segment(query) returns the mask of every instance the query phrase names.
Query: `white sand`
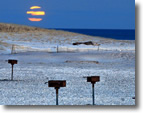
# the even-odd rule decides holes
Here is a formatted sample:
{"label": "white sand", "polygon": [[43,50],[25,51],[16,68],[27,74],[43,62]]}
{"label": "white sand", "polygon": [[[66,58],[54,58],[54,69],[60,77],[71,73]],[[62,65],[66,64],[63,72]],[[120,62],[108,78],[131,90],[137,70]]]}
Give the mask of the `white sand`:
{"label": "white sand", "polygon": [[[70,36],[66,34],[60,35],[51,35],[44,32],[34,33],[4,33],[4,32],[0,34],[0,79],[10,79],[11,71],[11,66],[6,61],[11,58],[19,60],[18,64],[14,66],[14,79],[20,81],[0,81],[0,104],[3,105],[55,105],[55,88],[48,88],[48,85],[43,84],[49,80],[67,80],[67,88],[61,88],[59,92],[59,105],[86,105],[92,103],[91,87],[91,83],[87,83],[85,78],[82,76],[90,76],[99,75],[102,80],[95,85],[95,103],[98,105],[135,105],[135,100],[131,99],[135,96],[135,41],[119,41],[110,39],[107,39],[76,34]],[[73,46],[72,43],[80,41],[92,41],[101,44],[100,51],[97,51],[98,46],[89,46],[83,45],[77,46]],[[11,55],[11,48],[14,43],[15,49],[16,54]],[[57,49],[57,45],[58,45],[60,53],[56,53]],[[95,61],[100,62],[96,65]],[[61,53],[62,50],[66,53]],[[36,51],[34,52],[28,52],[30,51]]]}

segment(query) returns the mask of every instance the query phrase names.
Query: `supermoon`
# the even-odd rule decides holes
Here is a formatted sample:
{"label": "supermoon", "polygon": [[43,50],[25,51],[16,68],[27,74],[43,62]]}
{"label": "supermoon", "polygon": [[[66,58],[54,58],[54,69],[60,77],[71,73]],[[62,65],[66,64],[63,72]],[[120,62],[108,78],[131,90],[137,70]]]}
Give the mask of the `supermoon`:
{"label": "supermoon", "polygon": [[43,19],[39,18],[28,18],[28,20],[33,21],[41,21]]}
{"label": "supermoon", "polygon": [[37,6],[34,6],[30,7],[30,9],[40,9],[42,7]]}
{"label": "supermoon", "polygon": [[43,9],[39,6],[32,6],[31,8],[30,6],[30,11],[25,12],[32,17],[29,17],[28,19],[29,21],[38,22],[38,21],[42,21],[43,19],[41,18],[45,15],[45,11],[40,10]]}

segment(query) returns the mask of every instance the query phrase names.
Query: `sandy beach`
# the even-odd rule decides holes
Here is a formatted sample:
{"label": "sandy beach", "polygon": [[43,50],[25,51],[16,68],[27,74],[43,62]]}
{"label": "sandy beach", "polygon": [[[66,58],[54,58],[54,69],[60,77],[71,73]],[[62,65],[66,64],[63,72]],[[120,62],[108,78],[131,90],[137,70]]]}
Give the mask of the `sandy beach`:
{"label": "sandy beach", "polygon": [[[100,82],[95,84],[95,105],[135,105],[135,100],[131,98],[135,97],[135,41],[125,40],[120,40],[108,39],[100,37],[95,37],[73,33],[68,32],[51,30],[52,31],[42,31],[36,32],[32,31],[24,32],[26,31],[18,32],[10,32],[2,31],[0,37],[0,101],[0,105],[55,105],[55,88],[50,88],[46,85],[44,83],[50,80],[66,80],[68,85],[64,88],[60,88],[59,93],[59,105],[92,105],[92,90],[91,83],[87,83],[85,76],[100,76]],[[9,81],[11,76],[11,66],[12,65],[8,64],[8,59],[14,59],[18,60],[18,64],[14,65],[14,81]],[[99,51],[97,46],[89,45],[77,45],[75,46],[71,43],[83,41],[81,42],[91,41],[100,44]],[[13,54],[11,54],[13,44],[14,46]]]}

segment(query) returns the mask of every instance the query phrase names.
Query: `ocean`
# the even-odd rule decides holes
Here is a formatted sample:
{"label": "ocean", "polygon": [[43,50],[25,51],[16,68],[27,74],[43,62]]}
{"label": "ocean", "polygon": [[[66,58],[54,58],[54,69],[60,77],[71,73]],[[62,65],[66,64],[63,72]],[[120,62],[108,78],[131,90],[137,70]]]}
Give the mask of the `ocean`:
{"label": "ocean", "polygon": [[110,38],[118,40],[135,40],[135,30],[123,30],[125,29],[121,30],[118,30],[114,29],[116,30],[111,29],[113,30],[107,29],[55,29],[58,30],[62,30],[70,32],[78,33],[92,36],[98,36],[106,38]]}

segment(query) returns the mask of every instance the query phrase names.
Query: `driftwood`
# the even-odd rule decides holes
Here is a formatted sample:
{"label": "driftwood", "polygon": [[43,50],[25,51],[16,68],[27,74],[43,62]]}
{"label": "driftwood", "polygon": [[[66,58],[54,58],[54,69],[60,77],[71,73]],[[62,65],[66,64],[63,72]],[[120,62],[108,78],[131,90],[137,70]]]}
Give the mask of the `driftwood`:
{"label": "driftwood", "polygon": [[89,45],[98,46],[98,49],[97,49],[99,52],[99,46],[102,44],[96,43],[91,42],[93,41],[90,41],[86,42],[77,42],[72,44],[74,45],[78,45],[82,44]]}
{"label": "driftwood", "polygon": [[95,44],[91,41],[87,41],[89,42],[77,42],[72,44],[74,45],[78,45],[82,44],[89,45],[93,45]]}

